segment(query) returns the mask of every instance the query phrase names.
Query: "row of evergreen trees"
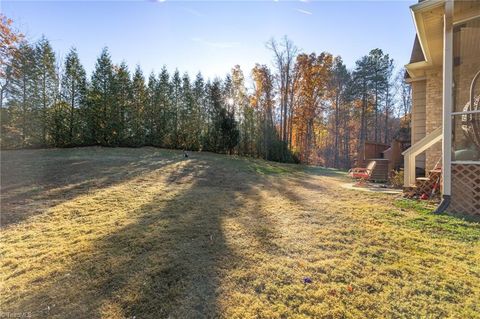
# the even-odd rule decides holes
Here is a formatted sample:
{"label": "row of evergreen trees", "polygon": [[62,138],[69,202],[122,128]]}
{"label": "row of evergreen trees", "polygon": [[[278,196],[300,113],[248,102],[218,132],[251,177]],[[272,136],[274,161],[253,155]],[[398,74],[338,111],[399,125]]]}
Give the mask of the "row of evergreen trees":
{"label": "row of evergreen trees", "polygon": [[[232,81],[230,77],[225,80],[205,81],[200,72],[192,82],[187,73],[182,76],[177,69],[171,77],[164,66],[159,75],[150,74],[147,81],[139,66],[131,75],[126,64],[114,65],[106,47],[101,53],[89,80],[74,48],[64,58],[64,65],[59,65],[48,41],[44,38],[34,45],[23,42],[14,56],[8,73],[10,81],[6,94],[2,96],[1,143],[2,148],[53,147],[69,147],[95,145],[137,147],[147,145],[178,149],[236,153],[276,160],[285,160],[285,146],[279,142],[273,127],[266,133],[261,114],[250,108],[245,108],[235,114],[232,104]],[[281,150],[264,152],[264,137],[272,138],[278,142],[268,144]],[[242,74],[239,84],[244,87]]]}
{"label": "row of evergreen trees", "polygon": [[[273,67],[256,64],[249,74],[252,85],[247,89],[243,72],[239,66],[234,66],[225,79],[205,80],[200,73],[192,80],[187,73],[182,75],[176,70],[171,76],[164,67],[159,74],[151,74],[146,78],[138,66],[131,75],[126,63],[114,64],[106,48],[101,52],[91,76],[87,76],[76,51],[72,49],[62,61],[58,61],[48,41],[44,37],[33,46],[19,36],[0,43],[0,68],[1,148],[68,147],[96,145],[140,147],[146,145],[178,149],[232,153],[279,161],[293,161],[348,169],[362,151],[366,141],[389,143],[401,125],[400,117],[407,118],[411,105],[410,87],[403,82],[403,71],[394,76],[394,61],[380,49],[375,49],[357,60],[354,68],[350,71],[339,57],[326,52],[306,54],[299,51],[286,36],[278,42],[272,39],[267,46],[272,52],[274,59]],[[2,39],[8,39],[7,33],[1,33]],[[4,23],[3,32],[9,25]]]}

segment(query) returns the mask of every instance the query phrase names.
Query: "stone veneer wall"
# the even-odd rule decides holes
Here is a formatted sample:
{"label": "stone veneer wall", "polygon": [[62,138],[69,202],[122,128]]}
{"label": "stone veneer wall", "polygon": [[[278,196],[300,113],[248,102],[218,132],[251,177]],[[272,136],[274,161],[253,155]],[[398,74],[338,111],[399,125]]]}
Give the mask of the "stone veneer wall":
{"label": "stone veneer wall", "polygon": [[[443,75],[442,66],[426,71],[426,133],[427,135],[442,125],[443,109]],[[431,170],[442,156],[442,143],[439,142],[426,150],[426,171]]]}

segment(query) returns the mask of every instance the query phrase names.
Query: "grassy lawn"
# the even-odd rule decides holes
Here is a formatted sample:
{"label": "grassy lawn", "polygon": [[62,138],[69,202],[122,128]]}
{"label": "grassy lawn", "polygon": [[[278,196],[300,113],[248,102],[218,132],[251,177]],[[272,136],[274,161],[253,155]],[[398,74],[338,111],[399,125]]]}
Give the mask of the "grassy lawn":
{"label": "grassy lawn", "polygon": [[344,189],[340,185],[345,179],[344,173],[326,169],[282,164],[204,153],[193,153],[185,160],[180,152],[149,148],[133,149],[83,148],[79,149],[3,151],[1,155],[2,216],[1,249],[1,313],[27,313],[35,318],[388,318],[480,318],[480,222],[447,215],[431,216],[428,205],[400,199],[392,195],[376,194]]}

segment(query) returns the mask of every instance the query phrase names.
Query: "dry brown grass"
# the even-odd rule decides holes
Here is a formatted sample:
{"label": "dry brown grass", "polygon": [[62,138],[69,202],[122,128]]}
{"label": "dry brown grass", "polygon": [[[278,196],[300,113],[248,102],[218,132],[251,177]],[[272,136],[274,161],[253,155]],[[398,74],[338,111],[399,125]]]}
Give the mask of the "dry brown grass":
{"label": "dry brown grass", "polygon": [[[344,175],[335,171],[208,154],[194,154],[188,159],[183,159],[180,152],[152,149],[117,149],[83,148],[85,149],[2,152],[2,179],[1,312],[10,314],[27,313],[40,318],[193,318],[212,317],[235,318],[448,318],[480,318],[480,223],[449,216],[433,216],[424,212],[412,202],[400,201],[391,196],[351,191],[338,186]],[[312,283],[303,284],[304,277],[312,278]]]}

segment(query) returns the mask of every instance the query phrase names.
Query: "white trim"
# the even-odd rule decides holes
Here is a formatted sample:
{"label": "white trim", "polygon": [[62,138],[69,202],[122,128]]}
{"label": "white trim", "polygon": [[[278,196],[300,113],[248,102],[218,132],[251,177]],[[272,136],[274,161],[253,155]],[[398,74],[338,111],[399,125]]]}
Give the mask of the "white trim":
{"label": "white trim", "polygon": [[444,23],[444,34],[443,65],[443,121],[442,125],[443,129],[442,156],[442,160],[443,172],[442,176],[443,186],[443,195],[451,196],[451,172],[452,150],[452,120],[453,90],[453,26],[454,0],[446,0],[445,4]]}
{"label": "white trim", "polygon": [[452,116],[461,115],[478,114],[480,114],[480,110],[474,110],[472,111],[468,111],[452,112],[451,114]]}
{"label": "white trim", "polygon": [[424,69],[432,66],[433,64],[431,52],[429,44],[425,36],[425,23],[423,15],[424,13],[440,7],[444,5],[445,1],[451,1],[449,0],[427,0],[410,6],[410,9],[419,43],[424,57],[424,61],[415,62],[407,65],[406,68],[408,72],[412,78],[419,75],[424,77],[424,73],[416,74],[414,72],[417,68],[425,70]]}
{"label": "white trim", "polygon": [[470,17],[454,22],[453,25],[454,27],[460,24],[466,23],[470,21],[470,20],[474,20],[475,19],[480,18],[480,14]]}
{"label": "white trim", "polygon": [[425,45],[423,36],[421,35],[424,35],[425,29],[424,21],[419,11],[418,13],[412,9],[411,13],[413,18],[417,37],[424,56],[424,61],[420,61],[425,62],[426,66],[431,64],[431,57],[429,48]]}
{"label": "white trim", "polygon": [[405,79],[406,84],[407,83],[411,83],[421,81],[425,81],[426,79],[426,78],[424,75],[423,77],[409,78]]}
{"label": "white trim", "polygon": [[438,127],[438,128],[431,132],[402,153],[404,157],[404,186],[407,187],[411,186],[415,183],[416,171],[416,164],[415,160],[418,155],[426,150],[435,144],[441,141],[443,137],[442,132],[442,127]]}
{"label": "white trim", "polygon": [[451,161],[452,165],[455,164],[467,165],[469,164],[476,165],[480,165],[480,161]]}

